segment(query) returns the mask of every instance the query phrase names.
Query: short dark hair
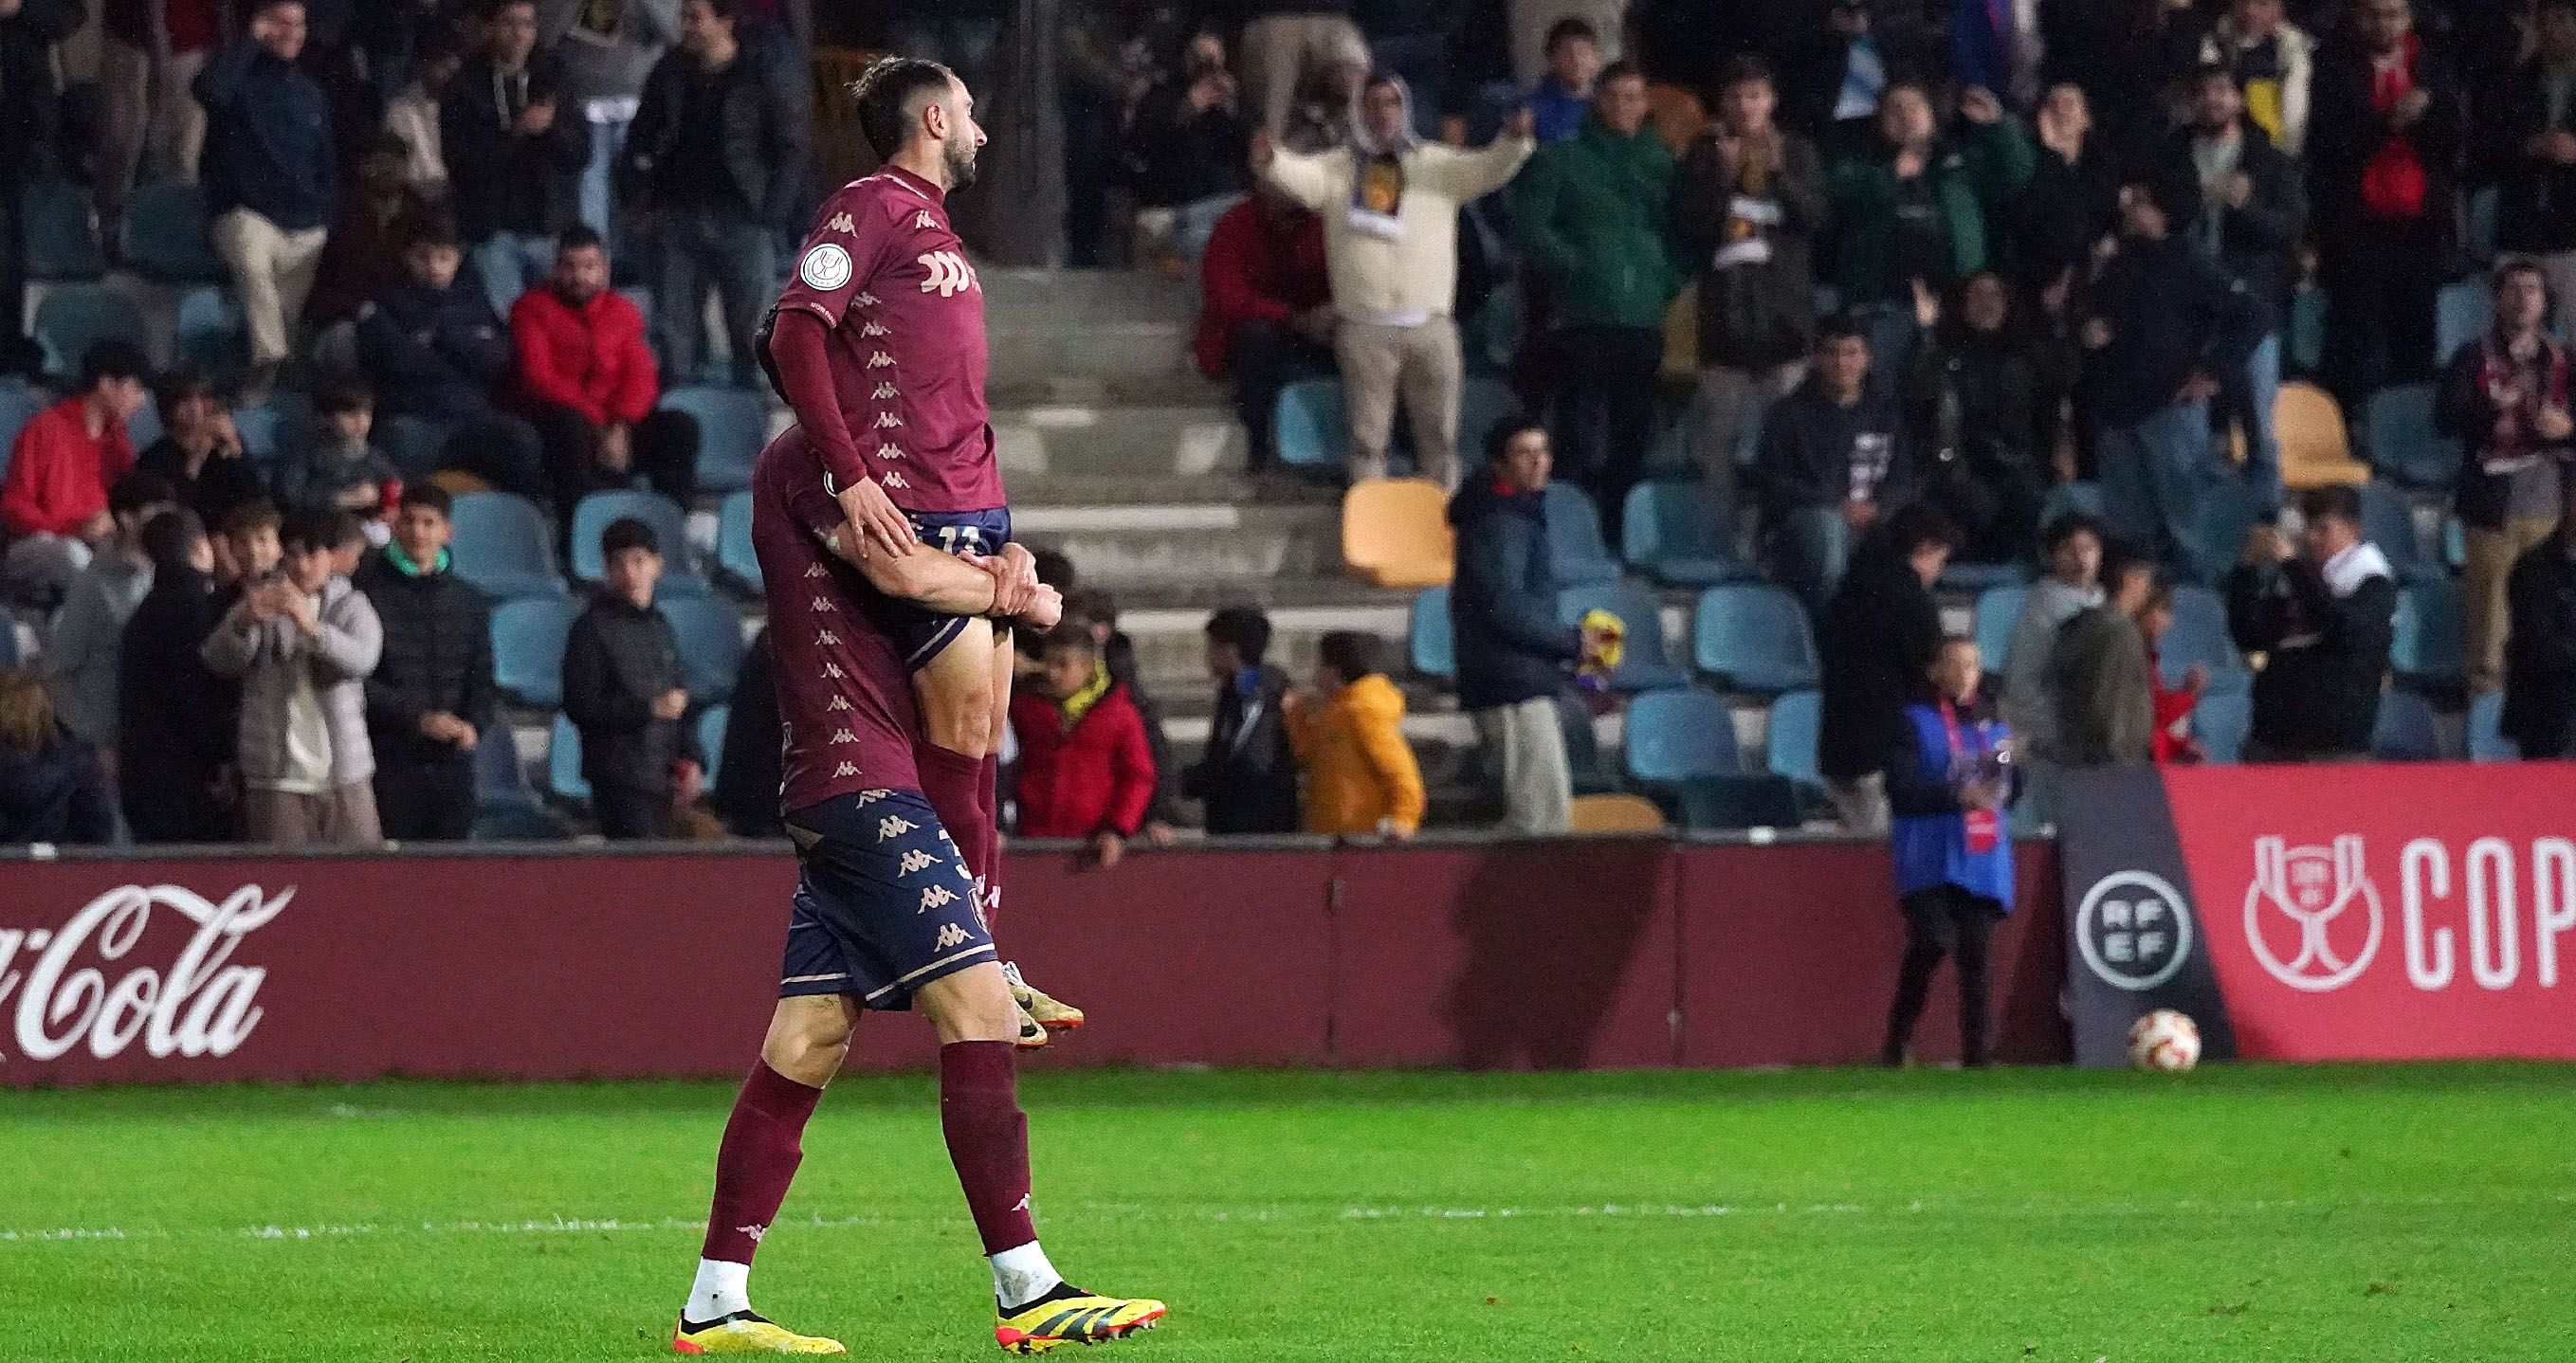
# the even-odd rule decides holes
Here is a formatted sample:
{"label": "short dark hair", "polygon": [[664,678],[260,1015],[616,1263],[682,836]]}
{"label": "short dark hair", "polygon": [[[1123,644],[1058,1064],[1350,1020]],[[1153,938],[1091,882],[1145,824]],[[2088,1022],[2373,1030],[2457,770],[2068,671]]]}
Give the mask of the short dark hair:
{"label": "short dark hair", "polygon": [[1212,614],[1205,626],[1205,633],[1210,640],[1232,646],[1247,666],[1261,666],[1272,638],[1272,625],[1265,612],[1252,604],[1223,607]]}
{"label": "short dark hair", "polygon": [[426,247],[459,247],[459,236],[453,217],[444,211],[428,210],[405,215],[397,225],[397,236],[404,252]]}
{"label": "short dark hair", "polygon": [[1516,409],[1497,422],[1487,433],[1485,455],[1489,467],[1500,463],[1513,440],[1523,432],[1536,431],[1544,435],[1548,433],[1545,423],[1536,417]]}
{"label": "short dark hair", "polygon": [[2116,593],[2120,584],[2132,573],[2142,570],[2154,574],[2159,566],[2154,555],[2126,540],[2114,538],[2105,542],[2100,580],[2107,591]]}
{"label": "short dark hair", "polygon": [[1869,332],[1853,314],[1837,313],[1822,320],[1817,327],[1814,348],[1820,351],[1833,342],[1847,338],[1860,340],[1866,348],[1869,344]]}
{"label": "short dark hair", "polygon": [[2235,69],[2229,64],[2219,61],[2204,61],[2196,65],[2188,77],[2187,87],[2194,90],[2215,80],[2223,80],[2231,87],[2239,87]]}
{"label": "short dark hair", "polygon": [[1318,660],[1348,681],[1355,681],[1382,671],[1383,641],[1375,635],[1357,631],[1333,631],[1325,634],[1318,642]]}
{"label": "short dark hair", "polygon": [[507,10],[517,5],[527,5],[533,9],[538,8],[536,0],[483,0],[477,7],[477,17],[487,22],[496,19]]}
{"label": "short dark hair", "polygon": [[264,528],[275,530],[281,526],[282,520],[278,507],[272,501],[262,498],[239,504],[225,513],[219,523],[220,533],[229,536],[245,534]]}
{"label": "short dark hair", "polygon": [[1888,518],[1885,533],[1887,543],[1901,557],[1908,557],[1925,548],[1935,546],[1955,550],[1960,542],[1960,531],[1952,517],[1937,504],[1919,500],[1900,508]]}
{"label": "short dark hair", "polygon": [[361,411],[372,413],[375,406],[375,396],[371,387],[364,379],[353,376],[336,377],[321,387],[315,398],[315,414],[325,417]]}
{"label": "short dark hair", "polygon": [[298,510],[286,516],[280,532],[281,546],[289,552],[327,552],[359,539],[362,533],[356,518],[344,510],[309,508]]}
{"label": "short dark hair", "polygon": [[122,339],[107,339],[93,343],[84,353],[81,361],[80,386],[83,392],[94,391],[103,382],[113,380],[141,380],[149,377],[149,362],[139,347]]}
{"label": "short dark hair", "polygon": [[1769,63],[1758,54],[1740,53],[1729,58],[1720,66],[1713,89],[1721,95],[1739,86],[1757,82],[1774,85],[1775,77]]}
{"label": "short dark hair", "polygon": [[1056,626],[1037,637],[1029,650],[1031,657],[1041,659],[1049,658],[1070,650],[1098,657],[1100,652],[1100,643],[1085,624],[1066,618]]}
{"label": "short dark hair", "polygon": [[177,492],[170,479],[150,470],[137,468],[130,470],[116,480],[108,490],[108,507],[113,516],[130,516],[155,506],[176,506]]}
{"label": "short dark hair", "polygon": [[1063,594],[1062,620],[1090,627],[1105,627],[1115,630],[1118,619],[1118,607],[1114,596],[1104,588],[1076,588]]}
{"label": "short dark hair", "polygon": [[1623,58],[1606,66],[1597,74],[1594,87],[1596,92],[1619,80],[1633,78],[1641,80],[1645,79],[1643,68],[1636,61]]}
{"label": "short dark hair", "polygon": [[920,106],[916,101],[927,92],[934,99],[945,94],[953,73],[939,62],[889,55],[869,67],[851,84],[861,135],[881,160],[889,160],[910,142]]}
{"label": "short dark hair", "polygon": [[658,535],[652,526],[644,520],[632,517],[621,517],[607,525],[600,536],[603,558],[612,557],[621,552],[639,549],[659,556],[661,552]]}
{"label": "short dark hair", "polygon": [[601,249],[604,253],[606,246],[605,240],[600,233],[586,224],[575,223],[558,234],[555,245],[558,253],[581,249]]}
{"label": "short dark hair", "polygon": [[[2489,281],[2490,293],[2499,293],[2509,277],[2527,274],[2540,279],[2545,292],[2549,291],[2548,273],[2535,258],[2516,256],[2502,260],[2492,270]],[[2576,9],[2576,0],[2564,0],[2568,8]]]}
{"label": "short dark hair", "polygon": [[2097,518],[2084,511],[2067,512],[2049,522],[2042,532],[2041,549],[2043,558],[2050,556],[2076,535],[2089,533],[2098,541],[2103,539],[2106,533],[2103,525]]}
{"label": "short dark hair", "polygon": [[175,508],[157,515],[145,524],[140,535],[141,549],[165,581],[174,580],[178,572],[188,566],[196,545],[208,539],[203,520],[193,511],[183,508]]}
{"label": "short dark hair", "polygon": [[289,4],[294,4],[300,7],[304,6],[306,0],[256,0],[249,8],[248,13],[254,17],[263,15]]}
{"label": "short dark hair", "polygon": [[416,507],[426,507],[435,511],[443,518],[453,518],[453,498],[446,489],[431,481],[421,480],[405,483],[397,505],[399,509],[407,510]]}
{"label": "short dark hair", "polygon": [[1037,576],[1043,584],[1057,588],[1060,593],[1072,591],[1078,584],[1079,576],[1071,557],[1058,549],[1034,549],[1032,555]]}
{"label": "short dark hair", "polygon": [[1599,35],[1594,25],[1580,17],[1566,17],[1552,24],[1545,34],[1543,53],[1552,54],[1564,43],[1578,40],[1599,46]]}
{"label": "short dark hair", "polygon": [[2359,489],[2350,485],[2332,484],[2307,490],[2300,499],[2300,509],[2303,518],[2310,521],[2326,517],[2333,517],[2357,526],[2362,523],[2362,504]]}
{"label": "short dark hair", "polygon": [[196,371],[182,367],[166,372],[155,387],[154,400],[157,411],[166,423],[181,405],[200,398],[214,396],[217,391],[210,380]]}

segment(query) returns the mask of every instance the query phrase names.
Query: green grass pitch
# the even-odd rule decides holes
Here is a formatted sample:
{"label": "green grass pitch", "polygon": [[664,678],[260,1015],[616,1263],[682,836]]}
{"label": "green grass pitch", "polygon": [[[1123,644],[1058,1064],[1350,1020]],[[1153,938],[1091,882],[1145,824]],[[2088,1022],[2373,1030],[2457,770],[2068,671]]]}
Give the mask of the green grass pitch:
{"label": "green grass pitch", "polygon": [[[1087,1287],[1170,1299],[1167,1327],[1087,1358],[1217,1359],[2146,1360],[2563,1360],[2576,1355],[2576,1067],[2469,1065],[2371,1068],[2218,1068],[2182,1077],[2064,1071],[1624,1075],[1036,1074],[1029,1078],[1042,1232],[1057,1263]],[[492,1086],[400,1082],[363,1086],[0,1094],[0,1356],[12,1360],[599,1360],[661,1356],[696,1253],[710,1163],[731,1088],[707,1083]],[[836,1087],[807,1135],[804,1171],[754,1275],[755,1303],[796,1328],[842,1336],[859,1359],[992,1358],[988,1282],[940,1145],[927,1081],[851,1079]]]}

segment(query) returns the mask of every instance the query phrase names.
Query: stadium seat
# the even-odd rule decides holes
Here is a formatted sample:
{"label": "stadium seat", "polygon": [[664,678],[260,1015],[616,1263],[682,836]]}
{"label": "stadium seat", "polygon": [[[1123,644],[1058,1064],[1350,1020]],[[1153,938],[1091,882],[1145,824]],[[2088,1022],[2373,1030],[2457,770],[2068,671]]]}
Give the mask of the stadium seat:
{"label": "stadium seat", "polygon": [[2383,694],[2374,725],[2371,743],[2372,756],[2384,761],[2431,761],[2441,759],[2438,719],[2430,702],[2418,694],[2395,688]]}
{"label": "stadium seat", "polygon": [[561,704],[563,659],[569,630],[581,608],[567,598],[526,598],[502,603],[493,612],[491,624],[495,682],[502,691],[525,704],[549,710]]}
{"label": "stadium seat", "polygon": [[1341,525],[1342,556],[1347,567],[1381,587],[1414,588],[1444,585],[1452,579],[1455,554],[1454,532],[1446,520],[1447,493],[1437,484],[1422,479],[1367,479],[1352,485],[1344,495]]}
{"label": "stadium seat", "polygon": [[215,283],[225,279],[227,271],[211,242],[205,193],[197,184],[165,179],[137,186],[129,197],[122,220],[120,249],[125,266],[156,282],[180,284]]}
{"label": "stadium seat", "polygon": [[2296,491],[2337,484],[2356,485],[2366,482],[2370,471],[2352,457],[2349,434],[2339,406],[2323,389],[2307,382],[2295,381],[2282,384],[2274,409],[2276,437],[2279,445],[2282,477],[2286,488]]}
{"label": "stadium seat", "polygon": [[2493,260],[2496,254],[2500,211],[2500,188],[2492,183],[2470,190],[2466,199],[2464,247],[2473,259],[2482,262]]}
{"label": "stadium seat", "polygon": [[2204,750],[2206,762],[2217,765],[2232,765],[2239,762],[2250,733],[2251,717],[2251,698],[2249,692],[2240,691],[2228,693],[2207,693],[2197,702],[2192,715],[2192,731]]}
{"label": "stadium seat", "polygon": [[1574,691],[1560,691],[1555,698],[1560,726],[1566,748],[1573,792],[1576,796],[1620,792],[1623,784],[1615,765],[1603,754],[1593,716],[1586,698]]}
{"label": "stadium seat", "polygon": [[25,426],[49,404],[44,394],[13,379],[0,378],[0,474],[4,474],[18,435]]}
{"label": "stadium seat", "polygon": [[1609,676],[1611,688],[1627,694],[1689,685],[1688,672],[1672,660],[1665,634],[1660,605],[1651,594],[1624,582],[1609,582],[1563,588],[1558,596],[1558,616],[1563,623],[1576,626],[1589,610],[1604,610],[1619,618],[1626,630],[1622,660]]}
{"label": "stadium seat", "polygon": [[2478,695],[2471,703],[2467,715],[2466,746],[2468,758],[2477,762],[2519,761],[2520,754],[2517,744],[2500,730],[2504,697],[2499,691]]}
{"label": "stadium seat", "polygon": [[28,184],[18,197],[20,220],[23,225],[26,279],[40,282],[98,280],[106,272],[87,187],[68,180],[50,177]]}
{"label": "stadium seat", "polygon": [[756,595],[762,590],[763,579],[752,535],[752,498],[748,490],[728,495],[721,505],[719,516],[717,567],[727,578]]}
{"label": "stadium seat", "polygon": [[2076,481],[2056,485],[2050,489],[2043,506],[2041,524],[2045,526],[2066,515],[2078,513],[2100,519],[2104,512],[2104,498],[2099,482]]}
{"label": "stadium seat", "polygon": [[101,283],[70,283],[50,287],[37,307],[33,327],[34,338],[42,348],[47,373],[67,378],[77,374],[88,348],[102,340],[123,340],[139,347],[147,344],[147,329],[142,310],[134,299]]}
{"label": "stadium seat", "polygon": [[704,704],[729,700],[746,647],[741,618],[732,605],[720,598],[702,595],[656,601],[659,609],[670,620],[678,640],[681,681],[693,702]]}
{"label": "stadium seat", "polygon": [[2191,577],[2203,585],[2217,585],[2241,557],[2251,532],[2267,511],[2255,491],[2241,478],[2226,477],[2208,489],[2193,521]]}
{"label": "stadium seat", "polygon": [[1758,584],[1715,586],[1700,597],[1695,611],[1692,635],[1694,662],[1698,669],[1741,691],[1772,695],[1816,686],[1820,664],[1806,611],[1796,598],[1776,587]]}
{"label": "stadium seat", "polygon": [[427,478],[440,464],[446,443],[458,431],[457,423],[414,414],[397,414],[378,419],[373,428],[375,442],[405,477],[417,480]]}
{"label": "stadium seat", "polygon": [[2461,607],[2456,590],[2446,578],[2412,583],[2401,588],[2395,612],[2391,666],[2396,675],[2418,684],[2441,686],[2458,681],[2464,670]]}
{"label": "stadium seat", "polygon": [[1939,591],[1966,594],[1979,594],[1992,589],[2028,584],[2031,577],[2030,567],[2020,563],[1964,562],[1954,560],[1944,566],[1936,585]]}
{"label": "stadium seat", "polygon": [[1680,790],[1683,827],[1692,831],[1737,830],[1756,828],[1796,828],[1803,822],[1796,790],[1789,781],[1767,773],[1738,773],[1701,778],[1684,783]]}
{"label": "stadium seat", "polygon": [[2437,296],[2435,322],[2437,356],[2447,358],[2460,347],[2484,333],[2491,323],[2493,302],[2489,282],[2481,275],[2457,281],[2443,287]]}
{"label": "stadium seat", "polygon": [[1982,666],[1989,672],[2000,672],[2014,628],[2022,614],[2028,595],[2028,587],[2015,585],[1992,587],[1979,594],[1974,605],[1972,634],[1978,646]]}
{"label": "stadium seat", "polygon": [[1626,496],[1622,521],[1622,556],[1627,564],[1668,586],[1700,588],[1753,579],[1758,575],[1735,554],[1723,512],[1710,504],[1705,483],[1699,480],[1670,479],[1645,482],[1632,487]]}
{"label": "stadium seat", "polygon": [[502,723],[480,737],[474,756],[475,782],[475,811],[471,837],[477,841],[560,841],[567,830],[543,805],[527,776],[512,727]]}
{"label": "stadium seat", "polygon": [[1737,773],[1739,761],[1732,713],[1724,699],[1693,687],[1652,691],[1635,697],[1625,713],[1624,760],[1630,775],[1640,781],[1673,787],[1698,778]]}
{"label": "stadium seat", "polygon": [[548,790],[558,798],[577,803],[588,803],[592,789],[582,773],[582,757],[578,731],[567,717],[559,715],[552,722],[546,768]]}
{"label": "stadium seat", "polygon": [[1662,812],[1652,801],[1638,795],[1619,793],[1600,793],[1575,797],[1570,808],[1572,832],[1579,834],[1656,834],[1668,831],[1669,825]]}
{"label": "stadium seat", "polygon": [[238,305],[219,287],[206,285],[190,288],[178,297],[173,344],[173,360],[223,386],[238,378],[247,368],[248,351],[244,317]]}
{"label": "stadium seat", "polygon": [[1442,586],[1424,589],[1415,595],[1409,608],[1408,653],[1412,670],[1419,675],[1453,681],[1456,674],[1453,628],[1450,613],[1450,588]]}
{"label": "stadium seat", "polygon": [[696,724],[696,735],[703,761],[703,779],[707,788],[712,789],[719,773],[730,713],[729,705],[713,705],[700,712]]}
{"label": "stadium seat", "polygon": [[584,581],[600,581],[605,566],[599,538],[607,526],[622,518],[642,520],[655,531],[665,568],[658,589],[659,595],[673,597],[707,595],[708,587],[691,564],[684,512],[674,503],[655,492],[613,489],[586,495],[576,506],[570,534],[573,576]]}
{"label": "stadium seat", "polygon": [[2379,547],[2402,583],[2447,576],[2447,571],[2427,548],[2417,526],[2406,495],[2387,482],[2375,480],[2361,488],[2363,537]]}
{"label": "stadium seat", "polygon": [[2250,688],[2252,674],[2229,632],[2224,600],[2216,590],[2194,586],[2177,586],[2173,592],[2174,622],[2158,650],[2158,659],[2168,684],[2177,684],[2193,665],[2206,666],[2210,675],[2209,690],[2213,693],[2238,693]]}
{"label": "stadium seat", "polygon": [[701,490],[722,495],[748,487],[754,462],[766,441],[768,409],[760,393],[737,387],[675,387],[664,392],[658,405],[661,409],[686,413],[697,421],[700,440],[695,473]]}
{"label": "stadium seat", "polygon": [[644,323],[645,334],[649,337],[652,333],[652,327],[655,311],[655,297],[651,288],[643,285],[628,285],[618,287],[615,291],[635,306]]}
{"label": "stadium seat", "polygon": [[1621,571],[1607,548],[1597,508],[1588,494],[1570,482],[1552,481],[1544,488],[1543,503],[1555,578],[1562,587],[1618,580]]}
{"label": "stadium seat", "polygon": [[2457,478],[2462,460],[2461,443],[2436,431],[2434,424],[2434,391],[2432,383],[2410,383],[2383,388],[2372,396],[2366,412],[2366,440],[2371,466],[2409,488],[2448,491]]}
{"label": "stadium seat", "polygon": [[551,550],[554,529],[536,505],[513,494],[493,492],[458,497],[453,503],[451,557],[457,576],[497,602],[528,598],[561,599],[567,591]]}
{"label": "stadium seat", "polygon": [[1821,697],[1815,689],[1784,693],[1773,700],[1768,713],[1766,745],[1766,769],[1800,787],[1822,790],[1823,782],[1818,766],[1817,747],[1821,724]]}
{"label": "stadium seat", "polygon": [[312,433],[314,421],[310,396],[281,390],[273,393],[264,405],[236,409],[232,414],[249,459],[266,469],[291,449],[300,449]]}
{"label": "stadium seat", "polygon": [[1283,466],[1339,475],[1346,465],[1348,417],[1341,385],[1335,379],[1310,379],[1288,384],[1281,390],[1273,422],[1274,444]]}

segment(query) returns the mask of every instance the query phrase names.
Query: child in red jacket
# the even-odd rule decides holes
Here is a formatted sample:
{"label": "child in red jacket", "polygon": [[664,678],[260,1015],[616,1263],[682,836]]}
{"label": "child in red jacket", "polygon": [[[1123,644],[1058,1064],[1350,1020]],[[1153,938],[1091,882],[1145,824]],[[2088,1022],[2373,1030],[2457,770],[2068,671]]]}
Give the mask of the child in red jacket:
{"label": "child in red jacket", "polygon": [[1114,866],[1142,824],[1152,800],[1156,774],[1142,717],[1122,686],[1111,680],[1090,629],[1069,623],[1046,634],[1031,648],[1033,693],[1025,689],[1012,700],[1010,716],[1020,753],[1018,785],[1019,833],[1031,837],[1075,838],[1090,841],[1103,867]]}

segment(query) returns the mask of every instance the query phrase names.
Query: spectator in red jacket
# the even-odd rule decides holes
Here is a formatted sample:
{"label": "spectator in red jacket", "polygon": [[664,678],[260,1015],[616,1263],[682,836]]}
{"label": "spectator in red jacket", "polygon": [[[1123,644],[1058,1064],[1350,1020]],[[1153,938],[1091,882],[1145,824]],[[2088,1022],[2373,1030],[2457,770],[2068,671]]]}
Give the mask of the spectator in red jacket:
{"label": "spectator in red jacket", "polygon": [[1141,827],[1153,799],[1156,775],[1143,721],[1125,688],[1111,678],[1094,634],[1083,625],[1068,622],[1045,635],[1030,650],[1036,666],[1031,689],[1012,701],[1011,722],[1019,744],[1019,831],[1026,836],[1088,840],[1103,867],[1114,866]]}
{"label": "spectator in red jacket", "polygon": [[2191,730],[2190,719],[2207,688],[2210,674],[2206,665],[2194,663],[2178,686],[2166,684],[2160,658],[2160,645],[2175,621],[2174,588],[2160,581],[2151,590],[2135,617],[2147,646],[2149,683],[2154,723],[2150,744],[2151,760],[2158,765],[2205,761],[2205,748]]}
{"label": "spectator in red jacket", "polygon": [[1299,378],[1328,376],[1336,372],[1331,348],[1334,325],[1320,219],[1270,185],[1257,181],[1253,194],[1219,218],[1202,257],[1203,304],[1194,341],[1198,365],[1209,377],[1232,382],[1236,410],[1247,429],[1252,468],[1262,471],[1272,462],[1271,419],[1281,387]]}
{"label": "spectator in red jacket", "polygon": [[83,358],[80,390],[33,418],[18,434],[0,490],[0,524],[10,540],[0,579],[14,599],[50,609],[90,557],[90,547],[114,531],[108,510],[108,488],[135,463],[126,424],[148,400],[146,363],[138,349],[122,341],[96,343]]}
{"label": "spectator in red jacket", "polygon": [[558,506],[569,508],[590,491],[631,486],[639,474],[684,508],[694,499],[699,430],[688,414],[654,410],[660,391],[654,358],[646,342],[644,317],[632,302],[608,288],[609,264],[602,238],[587,226],[574,226],[560,236],[550,281],[521,295],[509,311],[520,394],[543,442]]}

